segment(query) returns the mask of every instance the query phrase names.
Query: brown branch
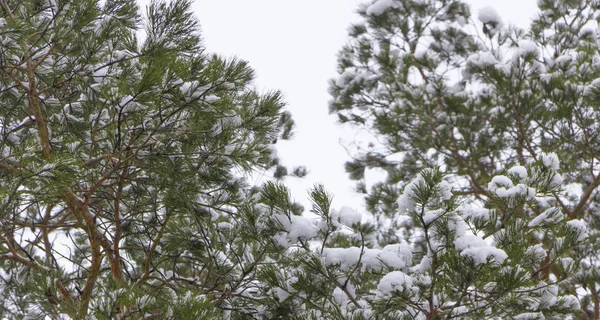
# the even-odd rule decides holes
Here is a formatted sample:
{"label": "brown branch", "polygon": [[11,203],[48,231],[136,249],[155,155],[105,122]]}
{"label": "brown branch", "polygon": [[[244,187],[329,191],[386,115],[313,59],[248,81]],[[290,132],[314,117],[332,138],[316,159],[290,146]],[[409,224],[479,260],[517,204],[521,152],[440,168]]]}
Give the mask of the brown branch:
{"label": "brown branch", "polygon": [[3,254],[5,255],[0,255],[0,261],[9,260],[17,262],[22,264],[33,269],[36,269],[40,267],[35,261],[32,261],[23,257],[19,255],[11,254]]}
{"label": "brown branch", "polygon": [[35,65],[30,65],[28,62],[27,73],[29,84],[29,88],[26,90],[29,104],[33,111],[38,129],[38,136],[39,136],[42,149],[42,154],[46,159],[50,159],[52,156],[52,149],[50,141],[50,136],[46,121],[42,111],[41,102],[37,91],[36,84],[36,76],[34,71]]}
{"label": "brown branch", "polygon": [[5,260],[11,260],[22,264],[33,269],[37,269],[41,267],[30,255],[29,259],[22,256],[18,254],[17,250],[15,247],[16,243],[14,243],[14,239],[10,239],[5,236],[1,237],[1,239],[7,246],[11,254],[5,254],[0,256],[0,261]]}
{"label": "brown branch", "polygon": [[100,271],[103,258],[102,251],[103,246],[107,255],[112,263],[112,249],[110,243],[98,230],[95,221],[95,217],[90,213],[88,205],[82,201],[71,191],[64,195],[66,204],[70,207],[78,221],[84,226],[90,242],[91,254],[91,264],[85,286],[81,295],[81,301],[78,312],[78,317],[82,319],[86,317],[95,285],[99,276]]}
{"label": "brown branch", "polygon": [[116,194],[114,200],[114,208],[115,230],[115,235],[113,241],[113,250],[114,258],[111,264],[111,271],[115,280],[125,287],[126,282],[124,276],[121,264],[120,253],[119,249],[121,234],[121,227],[120,206],[121,196],[123,188],[123,184],[128,172],[127,167],[122,170],[119,181]]}
{"label": "brown branch", "polygon": [[114,163],[114,168],[106,173],[101,177],[86,191],[85,196],[85,200],[84,204],[87,206],[88,203],[96,189],[97,189],[101,186],[104,181],[108,180],[111,176],[113,174],[119,170],[121,169],[121,165],[128,162],[130,160],[137,156],[136,154],[133,154],[128,156],[124,159],[118,159],[117,163],[115,165]]}
{"label": "brown branch", "polygon": [[81,295],[81,301],[78,313],[80,318],[84,318],[87,316],[89,305],[95,285],[99,276],[100,271],[103,257],[101,253],[101,248],[99,242],[90,238],[91,250],[91,265],[89,268],[89,272],[85,286]]}
{"label": "brown branch", "polygon": [[46,53],[41,57],[40,58],[38,62],[34,64],[32,69],[34,69],[34,70],[42,64],[46,59],[49,55],[51,55],[54,49],[54,47],[51,43],[50,46],[50,47]]}
{"label": "brown branch", "polygon": [[[44,245],[44,249],[46,256],[46,263],[49,264],[54,264],[55,262],[54,257],[52,254],[52,245],[49,238],[49,232],[48,227],[41,227],[41,231]],[[48,225],[51,214],[52,206],[48,205],[46,209],[44,218],[43,219],[43,223],[44,225]]]}
{"label": "brown branch", "polygon": [[163,235],[167,225],[170,216],[167,212],[164,222],[147,254],[145,261],[144,270],[144,274],[140,278],[133,286],[138,286],[142,284],[149,278],[150,274],[150,267],[152,256],[156,249]]}
{"label": "brown branch", "polygon": [[2,162],[0,162],[0,169],[3,169],[9,173],[16,173],[20,171],[22,170],[20,168],[16,168],[6,163]]}
{"label": "brown branch", "polygon": [[579,215],[586,205],[592,194],[597,187],[600,186],[600,175],[598,175],[590,185],[589,185],[584,194],[581,198],[578,204],[570,213],[569,218],[574,219]]}
{"label": "brown branch", "polygon": [[592,298],[594,303],[593,320],[597,320],[600,319],[600,298],[598,297],[599,293],[596,289],[596,285],[593,281],[590,288],[592,292]]}

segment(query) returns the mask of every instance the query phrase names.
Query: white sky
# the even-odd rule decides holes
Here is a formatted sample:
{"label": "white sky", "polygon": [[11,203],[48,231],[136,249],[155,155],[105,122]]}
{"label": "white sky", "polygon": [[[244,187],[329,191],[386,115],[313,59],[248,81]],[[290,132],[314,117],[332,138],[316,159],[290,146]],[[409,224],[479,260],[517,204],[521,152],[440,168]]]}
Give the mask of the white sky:
{"label": "white sky", "polygon": [[[333,116],[328,115],[328,80],[336,76],[336,55],[347,39],[347,28],[351,22],[361,21],[354,12],[363,0],[195,0],[194,9],[202,27],[204,41],[208,51],[240,58],[249,61],[257,76],[255,85],[260,91],[281,90],[296,123],[295,134],[292,140],[278,143],[279,154],[286,166],[306,165],[310,173],[303,179],[288,177],[284,181],[292,189],[293,197],[304,205],[308,205],[306,190],[316,183],[322,183],[335,196],[333,207],[350,206],[358,209],[362,207],[362,197],[352,191],[355,183],[347,178],[343,164],[351,158],[339,142],[352,142],[358,134],[350,125],[342,128]],[[505,23],[515,24],[523,28],[527,27],[529,19],[537,12],[536,0],[467,0],[472,6],[472,16],[477,18],[477,9],[488,5],[494,7],[503,18]]]}

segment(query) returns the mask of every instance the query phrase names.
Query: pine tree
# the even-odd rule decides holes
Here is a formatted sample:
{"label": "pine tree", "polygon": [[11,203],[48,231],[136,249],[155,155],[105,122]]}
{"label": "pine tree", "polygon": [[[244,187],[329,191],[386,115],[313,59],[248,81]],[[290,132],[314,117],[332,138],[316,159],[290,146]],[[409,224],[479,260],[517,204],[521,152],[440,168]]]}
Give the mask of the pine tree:
{"label": "pine tree", "polygon": [[[540,11],[527,30],[505,24],[493,8],[482,8],[474,18],[468,5],[459,0],[375,0],[362,5],[358,11],[363,20],[349,29],[349,42],[339,53],[339,77],[330,83],[331,100],[330,109],[342,123],[349,123],[372,133],[377,141],[359,145],[352,161],[345,165],[350,177],[358,181],[357,189],[366,194],[366,207],[373,217],[372,246],[386,249],[389,245],[409,244],[413,261],[390,269],[397,274],[375,279],[387,295],[381,303],[368,302],[372,311],[390,318],[498,318],[539,319],[560,317],[560,313],[583,319],[600,319],[599,247],[597,240],[600,175],[598,170],[600,78],[599,29],[600,14],[598,0],[538,0]],[[375,168],[386,172],[387,178],[367,190],[364,178],[366,170]]]}
{"label": "pine tree", "polygon": [[190,0],[153,1],[143,22],[135,0],[17,1],[0,1],[0,318],[139,319],[143,318],[214,319],[227,314],[238,317],[255,312],[253,293],[257,290],[257,266],[284,250],[256,233],[267,217],[257,207],[262,194],[247,182],[248,175],[279,165],[273,148],[276,139],[289,137],[293,123],[277,91],[261,94],[252,89],[253,71],[245,61],[209,54],[201,41],[198,24],[190,10]]}
{"label": "pine tree", "polygon": [[[320,184],[309,191],[312,212],[308,216],[280,181],[252,187],[246,177],[258,170],[270,170],[277,179],[289,172],[275,157],[274,141],[290,136],[293,123],[278,92],[259,94],[252,87],[253,73],[246,62],[206,53],[188,1],[152,2],[143,25],[135,1],[0,1],[0,268],[0,317],[7,318],[142,319],[236,319],[259,318],[302,319],[599,319],[597,219],[597,103],[600,99],[596,1],[539,1],[541,12],[527,31],[505,25],[492,9],[481,10],[475,22],[468,6],[457,0],[373,0],[358,9],[364,21],[351,27],[349,44],[339,54],[339,78],[331,82],[331,110],[342,120],[373,131],[380,142],[367,145],[346,168],[366,195],[368,216],[346,207],[331,208],[331,196]],[[388,179],[367,190],[363,180],[366,168],[385,169]],[[295,169],[293,175],[305,175],[305,169]]]}
{"label": "pine tree", "polygon": [[[568,220],[558,207],[549,207],[540,215],[532,217],[539,204],[535,197],[550,196],[560,187],[561,177],[552,161],[549,166],[541,162],[526,167],[513,167],[507,174],[494,177],[489,189],[497,194],[486,202],[486,208],[477,207],[475,202],[464,203],[451,192],[453,188],[439,169],[425,169],[406,187],[400,199],[399,217],[404,219],[403,228],[411,228],[412,234],[394,243],[382,245],[376,219],[368,219],[351,208],[331,209],[331,198],[322,186],[315,187],[310,193],[316,220],[291,214],[287,208],[278,204],[287,202],[290,194],[281,186],[273,185],[265,190],[274,201],[268,203],[277,222],[279,233],[274,236],[279,245],[289,249],[290,254],[279,259],[275,265],[261,270],[271,300],[264,311],[268,318],[278,317],[297,319],[560,319],[580,313],[581,305],[574,291],[566,289],[580,265],[571,255],[587,240],[586,224],[580,220]],[[508,213],[520,215],[506,220],[500,215]],[[554,155],[546,155],[547,159],[557,160]]]}

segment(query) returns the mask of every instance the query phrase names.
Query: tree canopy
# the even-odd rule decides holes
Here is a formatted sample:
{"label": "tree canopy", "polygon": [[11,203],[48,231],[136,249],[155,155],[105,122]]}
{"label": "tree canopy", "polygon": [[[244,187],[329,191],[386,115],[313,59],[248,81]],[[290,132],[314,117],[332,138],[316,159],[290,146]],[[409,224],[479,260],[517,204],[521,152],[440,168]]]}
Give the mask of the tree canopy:
{"label": "tree canopy", "polygon": [[[347,207],[331,208],[332,196],[319,184],[307,192],[312,205],[308,211],[294,201],[282,178],[289,172],[276,156],[276,141],[290,137],[293,124],[279,91],[260,93],[253,86],[254,73],[246,61],[208,53],[187,0],[152,1],[143,20],[135,0],[0,1],[0,318],[157,319],[600,319],[598,240],[599,133],[600,65],[598,26],[600,15],[598,0],[539,0],[540,11],[527,30],[505,24],[495,10],[486,6],[474,18],[468,5],[460,0],[370,0],[357,9],[362,21],[349,28],[349,40],[339,53],[338,77],[330,82],[330,109],[341,121],[372,132],[376,140],[360,146],[345,167],[366,199],[366,212]],[[385,170],[387,179],[367,188],[364,180],[366,170]],[[268,172],[276,178],[258,186],[252,185],[252,174]],[[307,171],[299,167],[292,174],[303,177]]]}
{"label": "tree canopy", "polygon": [[[468,224],[475,235],[494,240],[509,256],[502,265],[518,262],[522,268],[538,254],[542,259],[536,268],[527,271],[528,277],[537,278],[548,285],[558,285],[558,293],[576,293],[584,312],[570,312],[595,319],[600,317],[598,282],[598,187],[600,183],[598,120],[600,65],[598,29],[599,14],[597,1],[538,1],[539,11],[527,30],[506,24],[494,9],[484,6],[475,17],[467,4],[461,1],[395,1],[379,0],[366,3],[358,9],[363,21],[350,27],[349,43],[339,53],[339,76],[329,84],[332,97],[330,111],[336,114],[341,122],[364,128],[373,134],[375,142],[357,147],[353,160],[345,165],[350,177],[358,181],[357,189],[366,194],[367,209],[377,221],[380,244],[396,243],[408,240],[413,247],[424,247],[427,239],[427,226],[417,219],[408,220],[400,214],[415,195],[413,178],[426,168],[439,167],[452,187],[459,214]],[[593,237],[572,248],[570,255],[576,262],[570,271],[560,271],[562,264],[556,245],[565,241],[558,227],[543,227],[537,223],[567,220],[569,225],[587,225]],[[502,318],[518,316],[508,312],[512,305],[502,302],[502,296],[512,296],[515,292],[490,289],[499,283],[490,280],[490,287],[481,291],[472,286],[465,293],[493,291]],[[365,171],[371,169],[384,170],[387,178],[368,190],[364,182]],[[427,249],[429,259],[440,260],[446,253],[445,245]],[[448,300],[467,308],[465,313],[469,319],[477,311],[454,296]],[[529,312],[539,312],[548,317],[542,305],[520,306]],[[556,179],[556,187],[533,185],[544,179]],[[520,241],[522,248],[539,248],[527,254],[511,246]],[[427,274],[436,274],[436,269],[450,264],[439,263],[430,265]],[[560,176],[541,178],[549,168],[560,172]],[[432,279],[432,286],[448,287],[448,280],[436,285]],[[439,312],[447,308],[440,300]],[[451,292],[461,292],[460,285]],[[475,277],[462,285],[482,278]],[[505,237],[512,232],[510,243]],[[442,299],[432,294],[430,299]]]}
{"label": "tree canopy", "polygon": [[278,91],[259,93],[252,86],[254,73],[246,61],[209,54],[202,44],[198,24],[190,9],[190,1],[151,2],[143,24],[136,1],[1,1],[0,13],[0,230],[1,318],[14,318],[64,315],[73,318],[193,318],[212,319],[215,308],[241,310],[231,299],[253,286],[254,268],[272,250],[264,240],[247,238],[263,216],[252,208],[257,192],[244,178],[258,170],[266,170],[278,164],[274,147],[276,139],[289,136],[292,122]]}

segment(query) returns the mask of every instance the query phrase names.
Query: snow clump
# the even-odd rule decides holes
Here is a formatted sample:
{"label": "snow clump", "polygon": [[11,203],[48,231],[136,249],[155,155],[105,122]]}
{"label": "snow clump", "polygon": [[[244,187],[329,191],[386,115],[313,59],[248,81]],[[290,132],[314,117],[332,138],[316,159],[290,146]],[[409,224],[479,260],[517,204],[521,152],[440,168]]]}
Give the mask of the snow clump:
{"label": "snow clump", "polygon": [[490,210],[486,208],[478,206],[474,204],[464,204],[458,207],[458,211],[462,214],[463,219],[468,220],[473,220],[490,221]]}
{"label": "snow clump", "polygon": [[360,223],[362,218],[362,214],[351,208],[344,205],[339,211],[333,209],[331,215],[335,220],[339,220],[343,224],[347,226],[351,226]]}
{"label": "snow clump", "polygon": [[280,214],[276,214],[275,218],[286,232],[279,233],[273,237],[277,243],[283,247],[290,247],[294,243],[301,239],[310,239],[316,236],[318,232],[318,227],[308,217],[292,215],[288,218],[286,215]]}
{"label": "snow clump", "polygon": [[502,264],[508,256],[503,250],[489,245],[484,239],[476,235],[471,234],[467,234],[460,237],[455,240],[455,248],[461,252],[461,256],[466,256],[472,258],[476,265],[487,263],[489,257],[493,257],[497,263]]}
{"label": "snow clump", "polygon": [[[415,200],[416,190],[419,188],[427,185],[427,183],[423,177],[423,173],[421,173],[406,186],[402,195],[398,198],[397,202],[399,206],[399,213],[404,214],[413,211],[415,207]],[[440,197],[442,200],[447,201],[452,198],[452,187],[447,181],[443,180],[437,184],[437,193],[436,197]]]}
{"label": "snow clump", "polygon": [[367,7],[366,12],[367,15],[374,16],[378,16],[382,14],[391,8],[399,8],[402,4],[394,0],[378,0],[373,3]]}
{"label": "snow clump", "polygon": [[471,55],[467,58],[467,64],[473,66],[477,67],[482,68],[493,66],[499,63],[499,62],[493,54],[493,53],[489,52],[485,51],[487,52],[476,53]]}
{"label": "snow clump", "polygon": [[494,177],[488,185],[488,189],[499,197],[502,198],[507,198],[514,197],[520,195],[526,196],[529,198],[533,198],[536,194],[536,189],[528,187],[524,184],[520,183],[515,186],[511,180],[507,176],[499,175]]}
{"label": "snow clump", "polygon": [[582,220],[578,219],[579,220],[572,220],[567,222],[567,224],[577,235],[577,241],[580,242],[586,239],[588,235],[586,223]]}
{"label": "snow clump", "polygon": [[511,175],[519,177],[521,182],[524,182],[527,178],[528,177],[527,170],[524,166],[515,166],[508,170],[509,175]]}
{"label": "snow clump", "polygon": [[539,51],[538,47],[537,46],[534,42],[526,40],[525,40],[518,42],[518,48],[516,53],[514,57],[516,58],[521,57],[526,57],[531,55],[536,56],[538,55]]}
{"label": "snow clump", "polygon": [[487,24],[496,24],[497,26],[501,26],[503,22],[502,23],[502,19],[497,11],[493,7],[489,6],[487,6],[480,8],[478,18],[482,23]]}
{"label": "snow clump", "polygon": [[400,271],[394,271],[385,275],[380,281],[377,288],[381,295],[388,296],[397,291],[404,293],[409,292],[412,287],[413,282],[413,278],[406,274]]}
{"label": "snow clump", "polygon": [[556,154],[554,153],[551,153],[547,154],[543,154],[542,157],[543,165],[548,168],[555,171],[559,170],[560,162]]}
{"label": "snow clump", "polygon": [[349,270],[360,262],[362,271],[369,270],[382,270],[385,266],[397,269],[406,268],[412,264],[412,252],[410,246],[404,242],[400,244],[390,244],[381,249],[375,249],[354,247],[344,248],[324,248],[322,255],[323,262],[327,265],[340,265],[340,270]]}
{"label": "snow clump", "polygon": [[528,227],[535,227],[539,225],[556,224],[564,219],[564,216],[558,207],[551,207],[543,212],[539,215],[529,222]]}
{"label": "snow clump", "polygon": [[500,29],[503,25],[502,19],[498,13],[494,8],[489,6],[485,6],[479,10],[478,19],[484,24],[484,28],[489,34],[491,36],[495,35]]}

